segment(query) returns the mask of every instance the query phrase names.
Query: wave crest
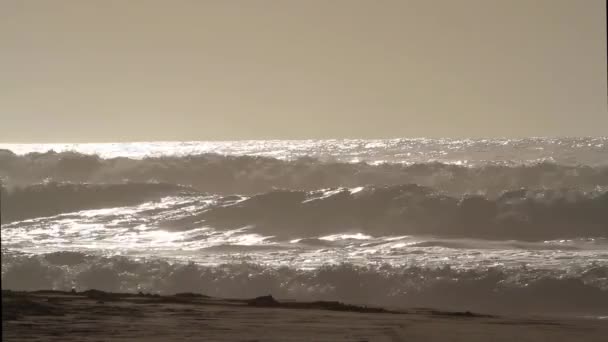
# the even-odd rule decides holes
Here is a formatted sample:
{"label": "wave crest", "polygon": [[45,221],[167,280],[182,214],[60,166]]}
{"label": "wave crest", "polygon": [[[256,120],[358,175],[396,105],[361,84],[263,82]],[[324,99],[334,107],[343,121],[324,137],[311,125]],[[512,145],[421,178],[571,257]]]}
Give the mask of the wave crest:
{"label": "wave crest", "polygon": [[454,194],[461,194],[469,192],[482,192],[490,196],[498,194],[505,190],[521,188],[560,188],[565,187],[586,190],[608,186],[608,166],[603,166],[563,165],[544,162],[528,165],[486,164],[472,167],[432,162],[413,164],[382,164],[322,162],[314,158],[306,157],[290,161],[254,156],[224,156],[213,154],[182,156],[151,157],[142,159],[131,159],[123,157],[103,159],[96,155],[88,155],[71,152],[32,153],[20,156],[8,151],[0,152],[0,177],[9,186],[37,183],[49,179],[57,181],[103,183],[116,183],[128,180],[132,182],[157,182],[188,185],[206,192],[226,194],[233,193],[244,193],[249,194],[269,191],[275,188],[310,190],[331,187],[353,187],[371,185],[417,184],[436,188]]}

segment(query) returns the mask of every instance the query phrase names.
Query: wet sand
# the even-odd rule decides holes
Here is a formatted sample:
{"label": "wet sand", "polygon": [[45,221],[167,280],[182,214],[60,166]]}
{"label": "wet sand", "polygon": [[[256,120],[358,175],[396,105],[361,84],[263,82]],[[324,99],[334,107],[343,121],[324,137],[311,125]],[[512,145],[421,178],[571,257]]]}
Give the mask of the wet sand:
{"label": "wet sand", "polygon": [[450,312],[427,309],[416,309],[397,311],[348,305],[335,302],[308,302],[278,301],[271,297],[261,297],[250,300],[221,299],[192,294],[183,294],[172,296],[157,296],[138,294],[115,294],[93,291],[75,293],[54,291],[22,292],[2,291],[2,341],[9,341],[395,341],[572,341],[605,341],[608,334],[608,320],[494,316],[465,312]]}

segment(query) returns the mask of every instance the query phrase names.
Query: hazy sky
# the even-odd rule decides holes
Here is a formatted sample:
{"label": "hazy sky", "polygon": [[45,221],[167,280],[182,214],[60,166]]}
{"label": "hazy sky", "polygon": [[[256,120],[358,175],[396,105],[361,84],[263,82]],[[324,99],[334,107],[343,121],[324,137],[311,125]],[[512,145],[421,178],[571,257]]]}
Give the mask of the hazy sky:
{"label": "hazy sky", "polygon": [[208,1],[200,0],[0,0],[0,142],[51,142],[92,141],[379,137],[452,137],[608,135],[608,117],[606,93],[606,33],[604,0],[275,0]]}

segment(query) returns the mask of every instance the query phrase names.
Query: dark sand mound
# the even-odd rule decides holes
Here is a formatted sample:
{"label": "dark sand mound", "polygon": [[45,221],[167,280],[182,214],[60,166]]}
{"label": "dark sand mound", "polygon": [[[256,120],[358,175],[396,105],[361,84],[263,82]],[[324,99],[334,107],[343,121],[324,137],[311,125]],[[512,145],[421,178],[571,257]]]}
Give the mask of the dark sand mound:
{"label": "dark sand mound", "polygon": [[2,337],[4,341],[30,341],[34,340],[55,341],[176,341],[199,340],[222,341],[378,341],[520,341],[604,341],[608,333],[608,326],[602,320],[558,319],[513,317],[509,318],[482,315],[469,312],[449,312],[430,309],[416,309],[404,311],[393,311],[363,307],[334,302],[297,302],[279,301],[268,295],[248,300],[226,300],[189,293],[171,296],[157,296],[146,294],[111,293],[93,290],[77,293],[57,291],[19,292],[2,291]]}

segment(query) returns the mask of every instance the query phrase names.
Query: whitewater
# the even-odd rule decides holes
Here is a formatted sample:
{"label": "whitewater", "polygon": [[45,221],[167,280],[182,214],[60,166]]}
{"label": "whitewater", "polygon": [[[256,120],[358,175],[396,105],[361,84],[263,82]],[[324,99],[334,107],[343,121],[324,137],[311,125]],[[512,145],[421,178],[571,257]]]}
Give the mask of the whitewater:
{"label": "whitewater", "polygon": [[140,291],[157,293],[198,292],[221,297],[251,297],[272,293],[275,297],[308,300],[335,300],[396,307],[432,307],[492,311],[537,312],[608,316],[608,137],[591,138],[316,140],[283,141],[153,142],[69,144],[0,144],[0,178],[2,182],[2,288],[19,290],[89,288],[111,291]]}

